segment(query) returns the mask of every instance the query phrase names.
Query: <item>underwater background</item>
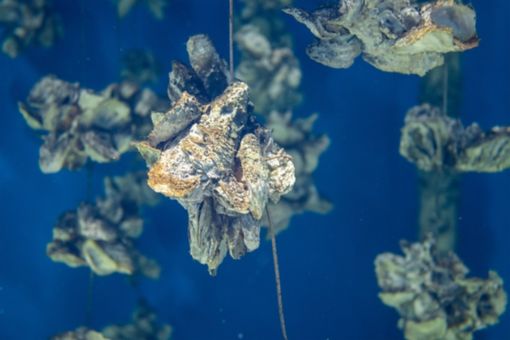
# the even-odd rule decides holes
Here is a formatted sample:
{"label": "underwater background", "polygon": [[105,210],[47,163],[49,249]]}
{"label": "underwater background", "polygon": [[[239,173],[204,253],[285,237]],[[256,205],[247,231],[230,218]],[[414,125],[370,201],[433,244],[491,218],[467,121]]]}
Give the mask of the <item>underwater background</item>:
{"label": "underwater background", "polygon": [[[334,70],[313,62],[303,53],[310,39],[307,29],[282,13],[282,18],[294,36],[294,49],[303,70],[302,92],[305,98],[294,113],[297,117],[319,112],[316,130],[330,135],[331,146],[322,157],[314,176],[318,188],[334,203],[335,209],[327,215],[305,214],[293,218],[289,229],[277,236],[288,332],[290,339],[403,339],[397,326],[398,313],[380,303],[373,263],[376,255],[384,251],[399,252],[399,239],[417,240],[418,193],[416,168],[399,155],[400,130],[407,110],[418,103],[420,77],[382,72],[359,60],[348,70]],[[65,34],[51,49],[31,48],[15,60],[0,54],[0,339],[45,339],[58,332],[73,329],[84,323],[89,283],[89,268],[72,269],[52,262],[44,253],[55,221],[62,212],[78,205],[86,196],[87,174],[85,170],[46,175],[38,169],[39,137],[29,129],[18,111],[17,102],[24,100],[34,83],[48,73],[97,90],[119,79],[121,52],[131,48],[149,48],[162,64],[163,72],[154,90],[166,94],[167,76],[173,59],[186,61],[185,42],[191,34],[207,33],[223,57],[228,57],[228,2],[224,0],[170,0],[164,20],[156,21],[144,7],[137,7],[123,19],[118,18],[114,6],[106,0],[55,0],[56,9],[61,13]],[[259,250],[244,256],[241,261],[226,260],[216,277],[210,277],[206,269],[189,257],[186,212],[174,201],[163,198],[158,206],[145,209],[146,225],[138,244],[141,251],[161,262],[162,272],[160,280],[142,280],[136,291],[125,276],[117,275],[95,278],[93,287],[92,328],[101,328],[112,323],[126,323],[141,294],[157,310],[159,320],[172,325],[175,339],[280,339],[270,242],[263,241]],[[462,54],[463,86],[461,118],[466,125],[476,121],[485,129],[497,125],[510,126],[510,2],[472,0],[477,12],[477,27],[481,42],[479,47]],[[496,174],[467,174],[462,176],[457,253],[475,276],[486,277],[489,270],[496,270],[510,287],[510,175],[509,171]],[[94,194],[102,194],[102,176],[122,173],[131,168],[135,155],[131,154],[117,163],[94,166]],[[496,326],[477,332],[475,339],[510,340],[510,315],[507,311]],[[295,0],[294,6],[313,9],[323,2],[318,0]]]}

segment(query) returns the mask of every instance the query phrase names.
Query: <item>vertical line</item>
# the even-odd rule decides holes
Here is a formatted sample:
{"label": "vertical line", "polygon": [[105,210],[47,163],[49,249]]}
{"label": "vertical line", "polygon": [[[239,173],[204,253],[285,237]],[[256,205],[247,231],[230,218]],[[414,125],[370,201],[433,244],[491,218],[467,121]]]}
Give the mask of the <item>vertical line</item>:
{"label": "vertical line", "polygon": [[85,326],[90,327],[92,322],[93,308],[93,302],[94,280],[94,273],[91,268],[90,270],[88,283],[87,292],[87,297],[85,315]]}
{"label": "vertical line", "polygon": [[230,77],[230,81],[234,81],[234,47],[233,49],[234,41],[234,36],[233,38],[234,32],[234,9],[233,0],[229,0],[229,59]]}
{"label": "vertical line", "polygon": [[449,72],[448,65],[449,63],[445,61],[444,65],[443,74],[443,113],[446,117],[448,114],[448,94]]}
{"label": "vertical line", "polygon": [[278,256],[277,249],[276,238],[270,215],[268,208],[266,204],[266,213],[268,218],[269,232],[271,236],[272,250],[275,278],[276,287],[277,295],[278,308],[281,330],[283,339],[288,340],[284,311],[280,274]]}

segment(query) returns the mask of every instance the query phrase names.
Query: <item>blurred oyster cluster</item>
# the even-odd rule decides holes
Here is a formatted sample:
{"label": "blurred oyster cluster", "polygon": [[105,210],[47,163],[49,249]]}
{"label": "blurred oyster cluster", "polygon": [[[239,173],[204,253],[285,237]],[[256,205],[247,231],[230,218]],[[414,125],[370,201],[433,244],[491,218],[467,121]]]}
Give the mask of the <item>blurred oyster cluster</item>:
{"label": "blurred oyster cluster", "polygon": [[[313,125],[317,118],[316,114],[304,119],[292,119],[292,110],[301,102],[301,94],[299,89],[302,75],[300,65],[291,48],[286,45],[281,45],[268,34],[263,21],[265,11],[273,11],[291,3],[288,1],[276,1],[259,4],[260,1],[248,1],[242,13],[245,17],[246,24],[241,27],[236,35],[236,40],[241,53],[241,59],[236,71],[236,77],[250,85],[250,97],[255,106],[255,111],[265,118],[267,128],[273,131],[273,138],[280,145],[292,156],[296,172],[296,182],[291,192],[283,196],[278,204],[269,204],[269,210],[273,226],[277,232],[286,228],[294,215],[309,211],[320,213],[328,213],[332,208],[332,204],[320,195],[314,183],[312,176],[318,165],[319,156],[328,148],[330,141],[326,135],[316,135],[313,131]],[[246,12],[253,13],[253,17],[247,16]],[[284,26],[278,28],[283,32]]]}
{"label": "blurred oyster cluster", "polygon": [[438,170],[451,170],[461,172],[498,172],[510,168],[510,127],[496,127],[488,132],[483,132],[479,126],[475,123],[465,128],[460,121],[446,116],[440,109],[433,107],[428,104],[424,104],[413,108],[407,113],[401,137],[400,152],[406,159],[415,164],[420,169],[425,171]]}
{"label": "blurred oyster cluster", "polygon": [[44,47],[50,47],[62,32],[60,21],[53,11],[51,0],[27,0],[23,1],[15,0],[0,0],[0,31],[3,37],[2,52],[13,58],[17,57],[25,48],[33,44],[38,44]]}
{"label": "blurred oyster cluster", "polygon": [[132,314],[132,323],[124,325],[112,325],[103,329],[102,333],[107,339],[114,340],[168,340],[171,338],[172,330],[171,326],[167,324],[163,324],[161,325],[157,323],[157,316],[151,307],[146,304],[143,300]]}
{"label": "blurred oyster cluster", "polygon": [[290,46],[292,39],[290,33],[286,30],[285,23],[281,17],[281,9],[291,5],[293,0],[241,0],[241,9],[237,19],[239,26],[250,25],[257,27],[261,34],[271,41],[274,46]]}
{"label": "blurred oyster cluster", "polygon": [[117,3],[117,8],[118,16],[122,18],[126,16],[135,6],[142,3],[147,6],[150,11],[155,18],[160,19],[164,19],[164,12],[168,4],[168,0],[113,0]]}
{"label": "blurred oyster cluster", "polygon": [[324,7],[311,13],[295,8],[288,8],[284,11],[306,26],[318,40],[307,48],[307,53],[310,58],[324,65],[335,68],[348,68],[361,53],[368,63],[383,71],[422,75],[444,63],[444,53],[462,51],[476,47],[479,42],[476,31],[476,15],[473,9],[454,0],[441,0],[421,2],[414,0],[395,0],[391,1],[369,0],[339,0],[338,5]]}
{"label": "blurred oyster cluster", "polygon": [[187,48],[191,67],[176,62],[170,75],[168,92],[173,104],[167,113],[153,113],[154,128],[146,141],[139,144],[138,148],[150,167],[148,184],[154,190],[178,201],[187,209],[189,216],[189,233],[191,256],[202,264],[207,264],[211,274],[215,273],[228,251],[233,258],[238,259],[248,251],[252,251],[259,247],[259,231],[268,201],[277,202],[281,196],[291,190],[295,180],[293,163],[290,156],[274,142],[269,131],[257,123],[251,115],[252,107],[249,100],[248,87],[245,83],[235,81],[229,84],[224,61],[221,60],[209,39],[202,34],[188,39]]}
{"label": "blurred oyster cluster", "polygon": [[158,324],[157,320],[157,316],[154,311],[146,302],[142,300],[133,313],[132,318],[132,323],[124,325],[111,325],[106,327],[100,332],[94,331],[84,327],[80,327],[75,330],[56,335],[51,338],[53,340],[168,340],[171,338],[172,330],[171,326],[167,324]]}
{"label": "blurred oyster cluster", "polygon": [[133,140],[140,139],[151,129],[149,114],[151,110],[155,110],[165,106],[166,102],[161,100],[150,89],[142,89],[134,83],[130,82],[115,83],[110,85],[104,90],[98,93],[82,88],[76,83],[70,83],[59,79],[53,76],[46,76],[36,84],[30,93],[25,103],[20,103],[19,108],[28,125],[33,129],[48,132],[43,138],[44,142],[40,149],[39,165],[42,172],[47,173],[59,172],[63,168],[74,170],[83,166],[89,160],[102,163],[118,160],[121,155],[130,149],[130,145]]}
{"label": "blurred oyster cluster", "polygon": [[403,329],[405,338],[409,340],[428,340],[432,339],[457,340],[467,340],[472,339],[472,333],[476,331],[497,323],[500,316],[505,311],[507,298],[501,278],[494,272],[489,272],[489,279],[467,278],[468,270],[454,253],[437,252],[434,240],[430,237],[420,243],[410,244],[402,242],[403,256],[387,253],[379,255],[375,262],[378,283],[382,291],[379,295],[383,303],[397,309],[400,315],[399,327]]}
{"label": "blurred oyster cluster", "polygon": [[148,83],[156,83],[160,74],[160,66],[156,60],[156,59],[151,51],[143,49],[130,49],[123,54],[121,61],[122,66],[121,73],[121,78],[127,81],[142,85]]}
{"label": "blurred oyster cluster", "polygon": [[139,237],[143,230],[143,220],[141,216],[141,206],[155,204],[157,200],[156,196],[145,184],[146,178],[144,173],[130,173],[122,177],[105,178],[104,184],[105,190],[105,196],[97,199],[95,203],[83,203],[75,210],[64,213],[60,218],[53,230],[53,241],[47,245],[47,254],[54,262],[62,262],[71,267],[87,266],[98,275],[108,275],[113,273],[132,274],[139,273],[151,278],[159,278],[160,266],[154,261],[140,254],[134,245],[133,240]]}
{"label": "blurred oyster cluster", "polygon": [[111,340],[106,338],[100,333],[96,331],[89,329],[85,327],[80,327],[75,330],[66,332],[53,336],[50,340]]}
{"label": "blurred oyster cluster", "polygon": [[262,114],[266,114],[272,112],[273,110],[285,112],[298,104],[301,100],[301,95],[299,91],[302,76],[299,61],[294,55],[291,49],[287,47],[273,48],[269,39],[261,33],[260,29],[256,25],[246,24],[236,33],[236,41],[241,52],[242,56],[236,70],[236,77],[250,85],[250,95],[255,107],[255,111]]}

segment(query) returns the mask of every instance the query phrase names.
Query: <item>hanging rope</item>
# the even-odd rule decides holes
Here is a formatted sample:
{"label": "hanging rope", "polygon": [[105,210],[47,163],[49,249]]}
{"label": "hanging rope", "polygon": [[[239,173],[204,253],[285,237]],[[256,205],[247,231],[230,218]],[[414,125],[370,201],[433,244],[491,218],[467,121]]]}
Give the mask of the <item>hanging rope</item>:
{"label": "hanging rope", "polygon": [[266,212],[268,220],[269,229],[269,233],[271,237],[272,249],[273,261],[274,267],[276,288],[277,294],[278,309],[282,336],[284,340],[288,340],[284,311],[280,274],[278,257],[276,241],[276,237],[268,208],[266,207]]}
{"label": "hanging rope", "polygon": [[230,77],[230,81],[234,81],[234,40],[234,11],[233,0],[229,0],[229,61]]}

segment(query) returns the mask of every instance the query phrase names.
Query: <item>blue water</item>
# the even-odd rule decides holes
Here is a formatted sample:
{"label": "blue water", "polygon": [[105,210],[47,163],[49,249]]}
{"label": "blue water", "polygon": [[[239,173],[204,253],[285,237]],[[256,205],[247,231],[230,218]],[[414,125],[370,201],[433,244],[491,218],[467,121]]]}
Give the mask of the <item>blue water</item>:
{"label": "blue water", "polygon": [[[359,60],[349,70],[335,70],[324,67],[308,59],[303,51],[312,38],[306,29],[289,18],[284,18],[295,37],[295,49],[303,69],[304,102],[296,111],[297,116],[320,112],[317,131],[328,133],[332,140],[331,147],[323,156],[315,177],[321,191],[335,203],[335,210],[327,216],[308,214],[293,219],[292,225],[278,240],[288,330],[291,339],[403,339],[397,327],[397,313],[380,302],[373,267],[374,256],[383,251],[398,251],[398,241],[403,238],[415,241],[417,232],[417,183],[415,167],[398,155],[399,134],[406,110],[417,103],[419,77],[384,73]],[[97,90],[118,79],[120,56],[123,50],[135,47],[151,48],[167,72],[172,59],[186,60],[185,43],[188,36],[197,33],[208,33],[222,54],[227,57],[227,0],[171,0],[165,21],[154,21],[144,7],[137,8],[123,20],[118,20],[111,2],[102,0],[56,0],[57,9],[63,14],[65,36],[51,49],[31,49],[14,61],[0,54],[0,339],[44,339],[56,333],[75,328],[84,323],[89,271],[51,262],[45,255],[45,245],[51,238],[51,230],[59,214],[75,207],[85,196],[86,172],[82,171],[45,175],[40,172],[37,164],[40,141],[26,125],[17,109],[17,101],[23,100],[35,82],[48,72]],[[160,205],[146,211],[147,225],[139,244],[142,251],[160,261],[163,271],[160,281],[142,281],[141,292],[158,311],[160,319],[174,326],[176,339],[280,339],[277,311],[270,244],[265,241],[257,251],[246,256],[240,261],[226,260],[215,278],[210,277],[205,267],[193,261],[188,253],[185,212],[176,202],[163,199]],[[461,116],[465,124],[477,120],[485,129],[495,125],[510,125],[510,2],[503,0],[473,0],[478,15],[479,48],[463,53],[464,93]],[[475,275],[486,276],[489,269],[497,270],[510,286],[510,259],[507,252],[510,239],[510,172],[491,175],[472,174],[463,176],[458,253]],[[127,323],[138,296],[124,275],[96,278],[94,284],[93,327],[100,329],[109,323]],[[498,325],[476,334],[475,339],[510,340],[510,313],[506,313]],[[94,181],[95,193],[101,194],[101,176],[122,173],[131,164],[129,157],[117,164],[96,166]],[[321,1],[299,0],[294,4],[311,10]],[[167,78],[164,73],[156,89],[164,93]]]}

